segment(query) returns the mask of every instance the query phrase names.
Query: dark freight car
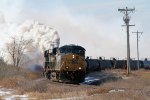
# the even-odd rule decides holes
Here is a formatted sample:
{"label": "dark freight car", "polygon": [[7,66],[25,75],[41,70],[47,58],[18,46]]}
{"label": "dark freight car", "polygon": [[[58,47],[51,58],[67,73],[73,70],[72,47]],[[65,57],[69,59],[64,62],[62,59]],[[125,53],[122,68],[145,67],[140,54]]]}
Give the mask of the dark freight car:
{"label": "dark freight car", "polygon": [[113,68],[113,64],[112,60],[98,60],[99,64],[100,62],[101,70],[109,69]]}
{"label": "dark freight car", "polygon": [[143,65],[145,69],[150,69],[150,61],[143,61]]}
{"label": "dark freight car", "polygon": [[86,59],[87,67],[86,68],[87,72],[96,71],[101,70],[100,64],[98,60],[96,59]]}
{"label": "dark freight car", "polygon": [[102,70],[109,69],[113,68],[113,64],[112,60],[106,60],[92,59],[86,59],[87,67],[86,66],[87,72],[97,71]]}
{"label": "dark freight car", "polygon": [[[130,67],[131,65],[131,70],[138,70],[138,61],[136,60],[131,60]],[[141,61],[139,61],[139,68],[143,68],[143,62]]]}
{"label": "dark freight car", "polygon": [[126,67],[126,61],[124,60],[116,60],[112,62],[114,62],[114,63],[113,67],[117,69],[125,69]]}

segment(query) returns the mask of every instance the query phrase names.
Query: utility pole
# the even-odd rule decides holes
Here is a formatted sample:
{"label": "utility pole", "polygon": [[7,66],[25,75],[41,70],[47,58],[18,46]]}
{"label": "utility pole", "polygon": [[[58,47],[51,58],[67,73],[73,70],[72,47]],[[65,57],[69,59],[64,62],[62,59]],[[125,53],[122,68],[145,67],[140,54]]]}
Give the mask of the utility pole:
{"label": "utility pole", "polygon": [[130,12],[132,12],[136,9],[128,9],[127,7],[124,9],[118,9],[118,11],[122,12],[124,15],[123,20],[125,23],[126,24],[122,26],[126,26],[127,38],[127,74],[131,73],[130,72],[130,43],[129,39],[130,41],[129,36],[129,27],[132,26],[136,26],[134,25],[129,25],[130,17],[129,16]]}
{"label": "utility pole", "polygon": [[138,68],[139,71],[139,65],[140,67],[139,62],[139,34],[140,34],[144,33],[142,32],[136,31],[138,32],[133,32],[131,33],[136,33],[137,35],[137,56],[138,64],[137,62]]}

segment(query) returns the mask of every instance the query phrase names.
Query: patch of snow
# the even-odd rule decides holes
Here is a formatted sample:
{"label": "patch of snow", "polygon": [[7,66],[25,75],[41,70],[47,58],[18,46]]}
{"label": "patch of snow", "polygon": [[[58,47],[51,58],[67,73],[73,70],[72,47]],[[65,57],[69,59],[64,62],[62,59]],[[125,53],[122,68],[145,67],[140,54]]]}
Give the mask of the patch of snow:
{"label": "patch of snow", "polygon": [[0,85],[0,96],[3,96],[8,95],[13,93],[13,90],[11,89],[2,88]]}
{"label": "patch of snow", "polygon": [[33,99],[35,98],[29,98],[28,95],[23,94],[25,95],[15,95],[15,90],[11,89],[3,88],[0,86],[0,95],[2,98],[2,100],[17,100],[15,99],[23,100],[27,100],[31,99],[29,100]]}
{"label": "patch of snow", "polygon": [[84,97],[81,97],[83,96],[79,97],[72,97],[64,98],[52,99],[48,99],[51,100],[79,100]]}
{"label": "patch of snow", "polygon": [[29,100],[28,95],[11,95],[11,96],[3,98],[3,99],[8,100],[15,100],[15,98],[16,98],[20,100]]}
{"label": "patch of snow", "polygon": [[126,90],[120,89],[113,89],[109,91],[109,93],[120,92],[124,92]]}
{"label": "patch of snow", "polygon": [[0,90],[0,96],[2,96],[7,95],[12,93],[9,91],[4,91]]}
{"label": "patch of snow", "polygon": [[86,77],[85,80],[85,82],[89,82],[98,81],[99,79],[92,77]]}
{"label": "patch of snow", "polygon": [[126,79],[124,80],[129,79],[132,77],[123,76],[122,79]]}

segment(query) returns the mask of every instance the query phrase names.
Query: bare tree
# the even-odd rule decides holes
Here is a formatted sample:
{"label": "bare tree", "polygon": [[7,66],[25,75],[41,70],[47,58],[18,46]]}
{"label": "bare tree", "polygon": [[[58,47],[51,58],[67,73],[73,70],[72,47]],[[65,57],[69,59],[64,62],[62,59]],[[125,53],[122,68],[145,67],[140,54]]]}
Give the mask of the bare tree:
{"label": "bare tree", "polygon": [[33,41],[32,39],[27,39],[29,40],[24,39],[24,38],[23,34],[21,37],[11,37],[11,42],[6,44],[6,51],[11,59],[14,66],[18,68],[19,71],[19,67],[23,61],[22,59],[25,53],[28,52],[27,49],[30,45],[31,47],[31,45]]}

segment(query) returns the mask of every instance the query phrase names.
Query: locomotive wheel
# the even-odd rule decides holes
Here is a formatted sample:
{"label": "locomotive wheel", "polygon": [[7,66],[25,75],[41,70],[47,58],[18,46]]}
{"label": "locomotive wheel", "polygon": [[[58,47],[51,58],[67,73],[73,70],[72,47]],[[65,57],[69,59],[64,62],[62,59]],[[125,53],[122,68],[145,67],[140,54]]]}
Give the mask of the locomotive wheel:
{"label": "locomotive wheel", "polygon": [[46,72],[45,75],[46,78],[50,80],[51,78],[51,73],[50,72]]}
{"label": "locomotive wheel", "polygon": [[58,81],[57,78],[57,73],[56,72],[52,72],[51,75],[51,80],[54,81]]}
{"label": "locomotive wheel", "polygon": [[60,72],[56,72],[56,78],[59,82],[60,78]]}

